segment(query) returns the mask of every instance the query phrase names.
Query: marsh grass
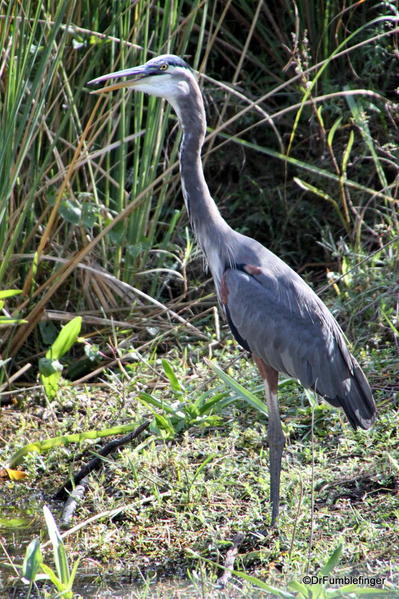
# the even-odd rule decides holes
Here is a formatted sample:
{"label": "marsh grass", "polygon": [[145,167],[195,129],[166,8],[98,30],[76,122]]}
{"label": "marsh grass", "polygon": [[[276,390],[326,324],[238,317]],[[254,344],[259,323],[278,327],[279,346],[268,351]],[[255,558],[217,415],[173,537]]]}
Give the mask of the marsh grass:
{"label": "marsh grass", "polygon": [[[387,587],[397,589],[397,416],[398,278],[398,118],[394,78],[398,29],[398,3],[290,2],[171,2],[74,2],[42,3],[12,0],[0,5],[1,74],[0,125],[3,137],[0,146],[0,289],[21,289],[3,304],[1,400],[20,398],[6,413],[4,443],[7,459],[27,444],[88,431],[104,431],[150,414],[155,418],[150,432],[138,446],[124,449],[93,478],[89,496],[77,516],[82,527],[64,538],[70,559],[83,558],[79,572],[96,569],[110,586],[127,575],[143,585],[131,597],[159,596],[153,582],[163,576],[185,578],[194,596],[224,597],[215,583],[228,548],[237,531],[246,534],[234,567],[280,589],[325,565],[340,542],[344,548],[337,572],[386,575]],[[176,118],[164,102],[121,92],[103,100],[89,95],[85,82],[101,74],[136,64],[164,51],[184,55],[199,73],[206,100],[209,129],[203,156],[208,182],[225,218],[236,228],[257,238],[312,280],[354,342],[354,348],[374,386],[380,409],[379,421],[370,435],[351,431],[337,412],[309,400],[290,380],[280,382],[285,432],[288,438],[282,493],[285,501],[279,535],[260,536],[269,515],[265,417],[252,409],[261,403],[262,392],[251,367],[230,340],[214,309],[215,299],[182,208],[177,167],[179,136]],[[24,453],[24,465],[34,489],[51,495],[98,441],[85,435],[78,451],[60,443],[45,455]],[[82,339],[63,358],[65,380],[48,403],[37,384],[38,362],[58,336],[60,324],[82,316]],[[232,579],[228,596],[258,596],[251,582]],[[5,491],[14,503],[28,501],[23,483],[9,482]],[[229,375],[222,381],[207,363],[209,357]]]}
{"label": "marsh grass", "polygon": [[[291,258],[292,265],[314,260],[313,250],[298,251],[298,233],[292,225],[299,216],[303,223],[302,237],[317,241],[321,226],[345,235],[356,252],[364,251],[397,235],[394,131],[389,125],[397,118],[391,99],[392,46],[399,18],[393,2],[378,10],[358,5],[345,11],[338,0],[314,13],[281,0],[279,9],[286,16],[286,30],[277,24],[275,9],[242,1],[229,3],[223,10],[198,2],[149,3],[143,0],[131,6],[119,1],[112,12],[104,1],[87,13],[78,1],[59,3],[54,15],[35,3],[10,2],[1,17],[2,70],[7,73],[1,116],[5,136],[2,151],[0,242],[1,255],[0,284],[20,287],[25,293],[13,301],[13,317],[27,317],[29,324],[3,333],[6,355],[20,356],[14,364],[22,365],[29,351],[43,351],[39,323],[42,315],[88,313],[99,318],[130,309],[133,294],[124,291],[123,282],[143,290],[162,302],[187,290],[182,230],[181,201],[175,199],[178,182],[176,164],[179,135],[175,135],[176,122],[168,107],[154,98],[133,97],[124,92],[97,101],[86,93],[85,82],[101,72],[114,70],[165,51],[189,56],[193,67],[217,76],[211,80],[216,103],[209,103],[210,130],[204,155],[208,178],[227,182],[214,187],[220,206],[232,223],[245,221],[244,229]],[[357,72],[359,87],[342,82],[340,71],[348,60],[357,65],[369,46],[377,51],[377,59],[389,64],[384,80],[382,66]],[[248,153],[246,173],[236,159]],[[269,156],[269,168],[259,167],[262,154]],[[260,219],[264,224],[261,231],[251,230]],[[351,31],[344,36],[342,24],[350,23]],[[102,272],[122,282],[111,284]],[[259,46],[272,63],[260,58]],[[311,219],[302,218],[307,209]]]}
{"label": "marsh grass", "polygon": [[[397,426],[397,405],[386,403],[387,381],[376,371],[393,363],[394,357],[389,351],[372,365],[376,370],[372,379],[381,416],[371,432],[351,431],[340,411],[309,400],[293,381],[281,381],[280,394],[284,428],[287,439],[282,478],[282,514],[278,533],[267,529],[270,516],[267,439],[267,418],[244,402],[238,389],[227,387],[202,360],[191,363],[191,350],[188,362],[182,364],[180,355],[170,353],[167,370],[156,357],[125,366],[121,382],[110,374],[108,383],[90,388],[64,389],[62,396],[46,408],[38,395],[28,400],[29,422],[24,416],[26,410],[12,410],[4,423],[5,433],[14,440],[8,451],[35,440],[89,430],[95,421],[99,431],[123,422],[148,418],[150,403],[146,400],[148,396],[159,402],[156,415],[168,415],[169,423],[155,416],[149,432],[132,447],[127,447],[105,461],[102,469],[91,476],[89,492],[77,513],[72,528],[62,534],[69,562],[81,558],[75,591],[79,591],[79,571],[87,582],[91,571],[94,581],[100,572],[105,588],[122,581],[142,584],[145,580],[156,597],[156,581],[190,577],[192,596],[197,596],[200,581],[211,597],[224,597],[215,587],[227,550],[238,533],[245,535],[233,569],[282,590],[292,581],[301,582],[305,574],[317,574],[340,542],[344,552],[334,572],[337,576],[371,575],[385,577],[385,590],[397,589],[399,578],[397,567],[397,466],[399,458],[394,430]],[[100,442],[85,440],[77,450],[61,444],[47,452],[25,455],[23,464],[31,485],[50,497],[70,475],[72,455],[74,471],[96,453]],[[214,354],[219,365],[261,400],[263,391],[247,358],[228,346]],[[261,593],[261,588],[234,575],[229,593]],[[7,491],[23,507],[27,492],[21,484],[9,483]],[[195,409],[201,394],[212,408],[201,416]],[[51,504],[52,513],[58,514],[58,503]],[[136,589],[137,598],[146,594]],[[198,343],[192,349],[195,355],[199,349]],[[203,357],[209,348],[202,346]]]}

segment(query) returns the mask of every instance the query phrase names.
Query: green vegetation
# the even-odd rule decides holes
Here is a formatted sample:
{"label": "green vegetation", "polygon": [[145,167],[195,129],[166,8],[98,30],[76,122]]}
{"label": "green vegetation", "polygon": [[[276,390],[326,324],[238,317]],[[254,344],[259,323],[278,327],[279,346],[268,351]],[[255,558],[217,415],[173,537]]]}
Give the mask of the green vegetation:
{"label": "green vegetation", "polygon": [[[155,357],[124,365],[118,376],[110,372],[102,385],[64,389],[61,397],[49,406],[44,405],[42,391],[27,399],[5,421],[9,452],[37,439],[45,441],[92,429],[94,421],[100,434],[109,424],[136,421],[135,427],[150,415],[149,395],[159,405],[149,431],[105,461],[102,469],[90,475],[90,488],[63,539],[71,563],[80,558],[75,591],[89,597],[125,582],[133,597],[144,597],[147,584],[149,597],[173,597],[168,585],[175,581],[176,588],[188,587],[187,597],[201,597],[200,588],[210,597],[270,596],[255,583],[235,575],[225,592],[217,590],[216,579],[222,575],[226,554],[239,533],[244,535],[233,570],[275,588],[288,591],[289,582],[303,583],[304,575],[316,576],[340,543],[344,551],[333,571],[334,576],[386,578],[385,591],[395,589],[399,573],[397,568],[398,508],[397,492],[398,456],[396,433],[399,418],[396,406],[386,403],[386,387],[375,393],[380,406],[380,418],[370,433],[351,430],[342,413],[324,404],[311,402],[293,381],[282,380],[280,387],[282,411],[287,440],[282,479],[282,509],[279,532],[268,530],[270,516],[266,417],[248,406],[238,389],[231,389],[201,360],[190,357],[208,354],[208,346],[195,343],[188,348],[189,358],[183,363],[178,351],[169,354],[169,379],[160,358]],[[49,499],[70,476],[100,451],[101,439],[82,438],[78,451],[72,444],[52,444],[50,450],[26,454],[22,463],[29,482]],[[261,386],[249,361],[229,343],[215,351],[214,359],[221,368],[257,397],[262,398]],[[32,501],[24,483],[10,482],[5,487],[7,503],[18,504],[21,510]],[[37,516],[25,529],[25,540],[31,541],[39,525]],[[201,414],[198,408],[214,401],[214,410]],[[378,365],[389,364],[390,352],[378,357]],[[3,517],[15,514],[15,508],[2,507]],[[51,510],[60,517],[60,503],[52,503]],[[26,549],[18,544],[20,560]],[[332,590],[335,586],[327,581],[325,588]],[[367,583],[357,585],[358,589],[370,587]],[[45,564],[52,561],[45,553]],[[371,380],[376,387],[376,373]]]}
{"label": "green vegetation", "polygon": [[59,360],[66,354],[67,354],[77,340],[81,328],[82,318],[79,316],[74,318],[63,327],[55,340],[43,358],[39,360],[40,379],[46,396],[49,400],[54,399],[59,391],[63,366]]}
{"label": "green vegetation", "polygon": [[33,540],[27,548],[22,570],[22,579],[24,583],[29,585],[28,597],[32,592],[32,585],[39,580],[50,580],[58,592],[57,596],[67,599],[73,599],[73,595],[72,586],[76,575],[79,562],[76,560],[71,573],[68,564],[68,560],[64,544],[52,514],[47,506],[44,506],[43,511],[48,532],[53,548],[53,553],[56,570],[54,570],[43,562],[43,557],[41,552],[40,543],[37,539]]}
{"label": "green vegetation", "polygon": [[[0,146],[0,398],[3,414],[2,465],[20,465],[29,478],[2,482],[0,583],[7,593],[27,592],[21,581],[22,567],[31,597],[62,596],[106,597],[106,590],[124,584],[126,597],[282,597],[294,599],[399,595],[398,396],[398,168],[397,47],[399,15],[396,1],[364,2],[281,0],[275,3],[234,0],[224,3],[178,0],[60,1],[11,0],[0,5],[0,128],[3,137]],[[287,444],[283,465],[281,520],[278,533],[267,528],[270,517],[266,420],[262,389],[252,364],[234,343],[216,311],[214,293],[187,222],[180,192],[177,164],[179,140],[175,115],[159,100],[121,91],[103,99],[90,95],[85,82],[101,74],[133,65],[166,51],[182,55],[200,72],[210,127],[203,158],[209,186],[224,216],[234,227],[257,238],[303,274],[319,292],[343,326],[375,390],[380,417],[370,433],[351,431],[342,415],[285,379],[280,382],[280,398]],[[134,431],[147,418],[152,423],[134,442],[103,459],[103,467],[90,475],[89,489],[62,540],[48,513],[46,521],[54,551],[55,568],[49,567],[41,505],[102,447],[102,437]],[[384,593],[368,583],[304,585],[304,576],[320,573],[341,577],[385,578]],[[225,591],[218,584],[230,549],[237,551]],[[74,571],[65,564],[79,562],[73,588]],[[50,507],[58,523],[59,504]],[[51,583],[37,581],[45,573]]]}

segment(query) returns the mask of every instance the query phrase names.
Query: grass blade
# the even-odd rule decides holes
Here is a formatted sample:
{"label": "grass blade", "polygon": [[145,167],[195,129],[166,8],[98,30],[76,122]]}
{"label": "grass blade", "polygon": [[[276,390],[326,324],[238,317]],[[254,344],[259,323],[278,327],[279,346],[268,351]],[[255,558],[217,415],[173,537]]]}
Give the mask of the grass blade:
{"label": "grass blade", "polygon": [[257,411],[267,416],[268,414],[268,410],[267,405],[256,396],[227,374],[210,361],[205,359],[206,364],[240,397],[253,408]]}

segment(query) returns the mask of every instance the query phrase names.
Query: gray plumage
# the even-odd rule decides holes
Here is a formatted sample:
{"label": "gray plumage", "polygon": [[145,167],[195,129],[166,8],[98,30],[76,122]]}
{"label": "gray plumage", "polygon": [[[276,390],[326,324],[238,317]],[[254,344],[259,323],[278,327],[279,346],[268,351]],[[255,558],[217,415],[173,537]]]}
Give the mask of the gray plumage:
{"label": "gray plumage", "polygon": [[272,510],[272,526],[278,517],[281,458],[284,442],[277,402],[277,376],[279,371],[299,380],[305,387],[313,389],[333,405],[342,407],[353,427],[369,428],[375,420],[376,410],[370,387],[362,370],[347,348],[343,334],[335,319],[324,304],[300,276],[279,258],[256,241],[233,230],[222,217],[210,193],[204,177],[201,159],[201,152],[206,130],[206,121],[203,99],[193,71],[181,58],[171,55],[162,55],[140,66],[99,77],[90,83],[128,76],[134,78],[105,88],[96,93],[125,87],[166,98],[177,113],[183,132],[180,154],[180,168],[183,194],[192,227],[205,256],[213,277],[220,305],[238,342],[252,354],[264,380],[269,412],[269,433]]}
{"label": "gray plumage", "polygon": [[304,387],[314,389],[334,406],[342,406],[352,426],[368,429],[375,419],[375,407],[370,387],[364,374],[346,346],[342,331],[329,310],[301,277],[276,256],[252,239],[240,235],[238,242],[240,249],[237,253],[237,264],[254,264],[260,267],[262,273],[251,275],[237,268],[229,268],[225,274],[228,292],[226,311],[231,324],[236,330],[244,346],[276,370],[299,380]]}

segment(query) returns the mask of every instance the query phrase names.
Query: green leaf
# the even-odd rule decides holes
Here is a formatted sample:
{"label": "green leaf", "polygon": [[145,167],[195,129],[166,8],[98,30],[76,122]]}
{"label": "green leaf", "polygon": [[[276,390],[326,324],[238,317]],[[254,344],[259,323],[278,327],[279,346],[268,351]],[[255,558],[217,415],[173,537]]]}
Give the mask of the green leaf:
{"label": "green leaf", "polygon": [[109,231],[108,235],[112,244],[118,245],[122,244],[125,238],[125,232],[126,228],[125,224],[122,222],[116,225]]}
{"label": "green leaf", "polygon": [[269,148],[261,146],[240,138],[237,136],[232,137],[220,131],[219,136],[223,138],[228,139],[232,142],[248,148],[253,149],[268,156],[279,159],[298,168],[336,182],[340,183],[344,182],[346,186],[363,192],[372,197],[377,197],[391,202],[392,198],[388,194],[363,185],[351,179],[345,178],[326,169],[322,169],[310,162],[305,162]]}
{"label": "green leaf", "polygon": [[355,139],[353,130],[351,130],[349,134],[349,136],[347,144],[345,149],[343,153],[342,162],[342,166],[341,166],[343,175],[346,175],[348,162],[350,157],[353,145]]}
{"label": "green leaf", "polygon": [[209,360],[205,360],[208,366],[226,383],[253,408],[267,416],[268,416],[268,410],[267,405],[256,396],[228,375]]}
{"label": "green leaf", "polygon": [[170,363],[165,359],[162,359],[162,364],[165,374],[167,377],[173,390],[180,393],[184,392],[184,388],[180,383],[175,374]]}
{"label": "green leaf", "polygon": [[188,502],[190,502],[191,490],[196,480],[200,474],[209,463],[217,457],[217,454],[211,454],[202,462],[196,470],[192,479],[188,487],[188,491],[187,494],[188,498]]}
{"label": "green leaf", "polygon": [[63,541],[53,516],[46,504],[43,509],[46,524],[53,550],[54,559],[58,576],[62,583],[65,585],[69,584],[70,575],[65,548]]}
{"label": "green leaf", "polygon": [[155,414],[154,416],[157,424],[160,429],[164,430],[170,435],[173,437],[176,435],[176,431],[173,425],[170,420],[166,417],[160,414]]}
{"label": "green leaf", "polygon": [[11,517],[4,518],[0,517],[0,528],[5,529],[10,531],[16,531],[16,529],[26,529],[32,525],[32,519],[25,517],[17,517],[9,518]]}
{"label": "green leaf", "polygon": [[333,592],[329,595],[328,599],[341,599],[343,593],[354,593],[355,597],[362,597],[373,596],[390,599],[398,599],[398,593],[396,589],[395,591],[391,590],[378,588],[359,588],[359,586],[355,584],[351,584],[343,586],[338,590]]}
{"label": "green leaf", "polygon": [[176,410],[163,401],[159,400],[151,395],[145,392],[139,392],[138,399],[142,401],[145,405],[154,407],[162,410],[166,412],[171,415],[176,416]]}
{"label": "green leaf", "polygon": [[[357,98],[350,95],[345,96],[346,100],[351,111],[355,122],[362,135],[364,142],[368,148],[374,163],[375,168],[379,178],[381,186],[384,190],[389,187],[385,172],[383,167],[372,135],[369,126],[365,113],[364,106],[364,102],[362,98]],[[352,147],[354,137],[353,131],[350,131],[353,135],[351,142]]]}
{"label": "green leaf", "polygon": [[39,360],[39,370],[41,375],[40,378],[43,385],[46,396],[49,400],[54,399],[58,393],[63,367],[59,360],[51,359],[44,357]]}
{"label": "green leaf", "polygon": [[69,223],[75,225],[79,225],[81,218],[81,214],[82,212],[80,206],[70,200],[65,200],[60,204],[59,211],[62,218]]}
{"label": "green leaf", "polygon": [[49,320],[39,321],[38,326],[43,343],[47,346],[51,345],[55,340],[58,334],[58,330],[53,321]]}
{"label": "green leaf", "polygon": [[72,570],[70,576],[69,585],[70,583],[70,588],[72,588],[73,583],[75,579],[77,573],[78,567],[80,563],[80,558],[76,560],[72,568]]}
{"label": "green leaf", "polygon": [[28,546],[26,550],[22,568],[22,579],[24,583],[30,583],[35,582],[43,561],[40,544],[40,540],[37,538],[31,541]]}
{"label": "green leaf", "polygon": [[330,129],[327,138],[327,142],[330,148],[331,146],[332,148],[333,141],[336,131],[340,125],[342,121],[342,117],[341,115],[334,123]]}
{"label": "green leaf", "polygon": [[338,212],[339,209],[338,204],[329,194],[324,191],[298,177],[294,177],[293,179],[298,186],[303,190],[311,192],[320,197],[331,203],[335,207]]}
{"label": "green leaf", "polygon": [[57,360],[67,353],[76,341],[80,333],[82,321],[82,317],[79,316],[74,318],[63,327],[57,337],[57,338],[47,352],[45,357],[53,360]]}
{"label": "green leaf", "polygon": [[18,295],[22,293],[22,291],[17,289],[10,289],[8,290],[0,290],[0,298],[1,300],[4,299]]}
{"label": "green leaf", "polygon": [[319,575],[320,577],[329,575],[336,566],[341,558],[343,549],[343,545],[341,543],[334,551],[322,569],[320,570]]}
{"label": "green leaf", "polygon": [[95,226],[99,213],[99,209],[95,204],[86,202],[83,204],[81,218],[83,224],[87,229],[91,229]]}
{"label": "green leaf", "polygon": [[[41,567],[43,571],[46,575],[49,580],[50,580],[57,590],[57,591],[61,592],[65,591],[65,586],[51,567],[43,563]],[[65,595],[62,595],[63,598],[65,598]],[[58,594],[57,597],[59,596]]]}
{"label": "green leaf", "polygon": [[194,474],[194,476],[192,481],[193,483],[200,474],[205,467],[212,461],[216,458],[218,454],[211,454],[199,465]]}
{"label": "green leaf", "polygon": [[18,319],[10,317],[0,316],[0,325],[5,325],[5,326],[17,324],[25,324],[29,321],[22,319]]}
{"label": "green leaf", "polygon": [[61,374],[60,372],[55,372],[47,376],[41,374],[41,381],[43,385],[44,391],[47,398],[50,401],[57,397],[58,392],[60,388]]}
{"label": "green leaf", "polygon": [[381,310],[382,315],[386,321],[390,328],[393,334],[395,339],[399,336],[399,329],[395,326],[394,322],[390,317],[385,309],[381,306],[380,310]]}
{"label": "green leaf", "polygon": [[61,373],[63,369],[62,364],[56,359],[51,359],[44,357],[46,358],[40,358],[38,364],[39,368],[39,372],[45,377],[49,377],[55,373]]}
{"label": "green leaf", "polygon": [[[294,591],[302,593],[305,596],[309,594],[308,592],[309,588],[306,584],[298,582],[299,581],[292,581],[288,583],[287,588]],[[316,585],[319,586],[321,585]]]}
{"label": "green leaf", "polygon": [[15,453],[10,459],[9,464],[11,468],[19,464],[25,456],[30,453],[40,453],[47,450],[73,443],[80,443],[89,439],[95,439],[115,435],[129,433],[137,428],[137,422],[128,424],[115,426],[111,428],[100,430],[91,430],[83,432],[59,436],[28,444]]}
{"label": "green leaf", "polygon": [[224,406],[227,395],[226,392],[221,392],[215,394],[212,398],[202,403],[201,399],[194,403],[198,411],[199,415],[204,415],[211,411],[214,407],[223,402]]}

